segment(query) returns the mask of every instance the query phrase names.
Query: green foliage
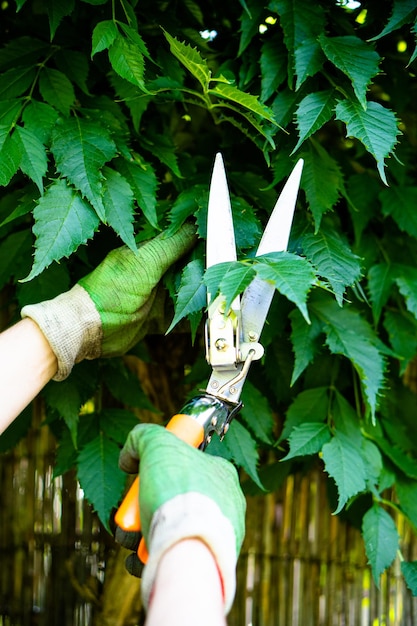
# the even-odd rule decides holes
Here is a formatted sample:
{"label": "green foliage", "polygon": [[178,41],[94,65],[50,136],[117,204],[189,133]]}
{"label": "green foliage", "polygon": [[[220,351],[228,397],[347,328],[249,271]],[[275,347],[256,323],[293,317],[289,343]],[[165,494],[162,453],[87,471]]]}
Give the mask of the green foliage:
{"label": "green foliage", "polygon": [[[190,330],[194,344],[201,345],[207,287],[213,295],[221,290],[229,304],[256,275],[274,285],[276,296],[262,339],[266,349],[264,361],[253,365],[244,395],[245,407],[222,444],[213,439],[211,450],[232,460],[261,488],[266,474],[268,485],[277,485],[286,472],[302,469],[316,459],[337,489],[336,514],[363,494],[370,494],[373,503],[362,519],[364,541],[375,581],[395,557],[399,539],[383,493],[390,486],[398,497],[397,509],[416,527],[417,433],[413,418],[415,400],[401,380],[417,349],[416,159],[415,80],[417,13],[414,0],[369,1],[353,11],[342,2],[283,0],[202,3],[119,0],[71,0],[49,3],[21,0],[2,4],[0,14],[0,286],[6,289],[12,313],[28,302],[54,297],[92,269],[114,245],[134,245],[166,228],[173,232],[186,220],[195,220],[200,238],[205,239],[208,185],[215,153],[220,150],[225,158],[232,200],[239,260],[204,271],[203,242],[165,278],[172,299],[167,303],[167,319]],[[153,409],[123,360],[79,363],[67,381],[49,384],[43,392],[48,420],[58,439],[56,474],[76,467],[83,488],[105,525],[124,485],[117,468],[117,452],[131,426],[138,420],[128,408]],[[289,251],[254,258],[260,236],[284,181],[300,156],[305,162]],[[27,413],[1,439],[0,450],[14,444],[28,426]],[[402,561],[402,571],[412,592],[417,594],[416,563]],[[210,41],[201,33],[208,27],[217,33]],[[183,364],[193,365],[194,354],[184,354]]]}

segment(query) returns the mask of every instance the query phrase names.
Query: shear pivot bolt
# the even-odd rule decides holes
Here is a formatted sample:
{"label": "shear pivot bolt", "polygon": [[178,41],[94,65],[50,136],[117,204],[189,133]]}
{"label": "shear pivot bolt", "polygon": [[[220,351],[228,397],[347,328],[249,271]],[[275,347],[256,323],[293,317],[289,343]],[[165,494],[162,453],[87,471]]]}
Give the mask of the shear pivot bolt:
{"label": "shear pivot bolt", "polygon": [[220,338],[216,340],[215,345],[216,349],[219,351],[224,351],[227,347],[227,343],[225,339],[221,338]]}
{"label": "shear pivot bolt", "polygon": [[211,421],[211,425],[215,427],[217,424],[217,417],[213,416],[215,417],[212,417]]}
{"label": "shear pivot bolt", "polygon": [[252,342],[254,342],[258,340],[258,334],[254,331],[249,331],[248,336],[249,340]]}

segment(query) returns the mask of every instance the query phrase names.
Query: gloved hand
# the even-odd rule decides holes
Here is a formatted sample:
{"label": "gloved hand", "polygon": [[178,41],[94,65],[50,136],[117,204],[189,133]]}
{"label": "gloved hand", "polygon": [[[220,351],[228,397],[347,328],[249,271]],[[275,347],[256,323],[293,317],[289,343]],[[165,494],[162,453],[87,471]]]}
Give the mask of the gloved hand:
{"label": "gloved hand", "polygon": [[[149,558],[143,570],[142,583],[143,604],[148,605],[159,562],[164,553],[177,542],[189,538],[199,538],[209,547],[216,561],[223,582],[225,614],[230,610],[234,598],[236,585],[236,563],[244,537],[246,503],[240,487],[236,469],[225,459],[212,456],[192,447],[161,426],[153,424],[140,424],[131,431],[120,455],[120,468],[129,473],[137,473],[140,464],[140,486],[139,501],[142,531],[149,553]],[[131,533],[125,533],[123,537],[129,541]],[[125,543],[121,534],[123,544],[130,549],[134,547]]]}
{"label": "gloved hand", "polygon": [[67,292],[51,300],[23,307],[21,317],[30,317],[36,322],[48,341],[58,360],[58,370],[53,380],[64,380],[69,374],[74,364],[84,359],[93,359],[100,356],[109,357],[124,354],[146,334],[145,324],[148,320],[155,298],[157,285],[168,268],[192,247],[195,237],[195,229],[190,224],[186,224],[172,236],[166,237],[164,233],[140,246],[136,254],[125,246],[110,252],[99,266]]}

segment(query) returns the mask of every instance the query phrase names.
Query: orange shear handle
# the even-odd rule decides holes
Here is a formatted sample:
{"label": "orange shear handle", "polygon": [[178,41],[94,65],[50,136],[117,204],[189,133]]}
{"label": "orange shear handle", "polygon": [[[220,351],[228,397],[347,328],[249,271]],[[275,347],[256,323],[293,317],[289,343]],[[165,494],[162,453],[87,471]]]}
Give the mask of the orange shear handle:
{"label": "orange shear handle", "polygon": [[[139,504],[139,476],[134,481],[115,515],[115,522],[122,530],[130,532],[140,532],[141,526]],[[166,427],[169,431],[173,432],[176,436],[190,445],[197,448],[204,442],[204,428],[192,417],[186,414],[181,413],[172,417]],[[140,559],[143,563],[146,563],[148,555],[144,539],[142,538],[137,552]]]}

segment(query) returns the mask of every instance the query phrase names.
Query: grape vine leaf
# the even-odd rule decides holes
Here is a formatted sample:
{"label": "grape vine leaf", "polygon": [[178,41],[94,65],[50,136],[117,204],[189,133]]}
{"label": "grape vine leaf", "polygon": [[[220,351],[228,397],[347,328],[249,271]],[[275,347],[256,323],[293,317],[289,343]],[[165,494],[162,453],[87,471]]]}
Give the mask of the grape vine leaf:
{"label": "grape vine leaf", "polygon": [[105,127],[93,122],[79,118],[72,118],[68,120],[62,120],[55,128],[52,139],[51,150],[55,158],[57,170],[64,176],[90,201],[101,220],[105,222],[105,214],[102,197],[102,167],[116,155],[116,146],[109,133]]}
{"label": "grape vine leaf", "polygon": [[303,239],[303,249],[307,257],[316,268],[319,275],[329,282],[338,303],[341,307],[346,288],[352,285],[361,278],[361,263],[359,257],[353,253],[344,237],[331,227],[323,224],[322,228],[315,234],[306,234]]}
{"label": "grape vine leaf", "polygon": [[54,261],[58,261],[62,258],[70,255],[82,244],[92,237],[99,224],[98,217],[89,204],[83,200],[77,192],[67,184],[64,179],[58,179],[47,190],[34,209],[34,215],[35,223],[32,229],[36,237],[34,261],[31,271],[23,281],[30,280],[39,274]]}
{"label": "grape vine leaf", "polygon": [[75,100],[75,93],[72,83],[64,73],[56,69],[48,67],[44,67],[40,75],[39,84],[39,90],[45,102],[59,110],[64,116],[68,116],[71,108],[74,104]]}
{"label": "grape vine leaf", "polygon": [[178,322],[185,317],[192,315],[202,310],[207,305],[207,292],[203,280],[204,269],[202,259],[195,259],[186,265],[182,271],[181,280],[176,300],[174,317],[167,331],[168,334]]}
{"label": "grape vine leaf", "polygon": [[110,533],[109,522],[110,514],[122,495],[125,483],[125,475],[118,467],[120,448],[115,442],[107,438],[104,433],[100,432],[97,437],[85,445],[78,455],[77,462],[77,476],[86,497],[93,507],[105,527]]}
{"label": "grape vine leaf", "polygon": [[242,398],[243,406],[241,412],[241,418],[247,427],[257,440],[267,444],[271,444],[273,439],[273,431],[275,423],[271,408],[266,398],[250,381],[246,381],[242,393]]}
{"label": "grape vine leaf", "polygon": [[323,328],[326,335],[326,342],[332,354],[340,354],[346,356],[352,363],[358,372],[371,413],[373,420],[375,415],[379,396],[384,384],[386,362],[382,345],[370,324],[353,308],[341,308],[334,302],[325,302],[310,304],[310,308],[324,324]]}
{"label": "grape vine leaf", "polygon": [[371,42],[379,39],[396,30],[405,24],[412,22],[414,22],[416,16],[417,8],[414,0],[394,0],[393,4],[392,13],[388,21],[381,32],[377,35],[370,39]]}
{"label": "grape vine leaf", "polygon": [[417,187],[408,185],[396,185],[389,188],[383,189],[378,196],[381,203],[382,211],[385,216],[391,216],[401,230],[417,238],[417,217],[415,209],[417,201]]}
{"label": "grape vine leaf", "polygon": [[47,157],[45,147],[39,139],[38,135],[24,127],[16,126],[15,131],[15,139],[18,143],[21,157],[19,166],[23,173],[33,180],[37,186],[41,194],[43,193],[43,179],[47,170]]}
{"label": "grape vine leaf", "polygon": [[328,387],[318,387],[310,389],[304,390],[297,395],[288,409],[283,428],[278,443],[288,438],[293,430],[305,423],[323,424],[327,417],[329,402],[328,391]]}
{"label": "grape vine leaf", "polygon": [[114,230],[118,234],[122,240],[134,253],[138,250],[134,236],[133,222],[134,202],[133,192],[127,180],[117,171],[109,167],[104,166],[103,171],[103,194],[102,198],[104,207],[105,220]]}
{"label": "grape vine leaf", "polygon": [[362,459],[358,454],[357,447],[352,443],[351,439],[341,432],[337,432],[329,442],[324,444],[322,450],[323,459],[325,466],[325,470],[335,481],[338,491],[338,504],[334,514],[338,514],[343,508],[350,498],[366,490],[366,470]]}
{"label": "grape vine leaf", "polygon": [[310,290],[316,280],[316,275],[310,263],[305,259],[292,253],[286,252],[277,252],[256,257],[254,267],[258,276],[262,279],[274,285],[278,291],[285,296],[297,306],[307,323],[310,323],[309,314],[307,308],[307,297]]}
{"label": "grape vine leaf", "polygon": [[321,451],[324,444],[328,443],[331,438],[331,433],[327,424],[316,422],[305,422],[293,428],[288,439],[290,448],[288,454],[281,459],[284,461],[300,456],[312,455]]}
{"label": "grape vine leaf", "polygon": [[298,141],[291,154],[297,151],[301,144],[323,126],[327,122],[330,120],[334,112],[335,102],[335,94],[334,90],[326,90],[307,94],[300,102],[297,107],[296,114],[296,121],[299,137]]}
{"label": "grape vine leaf", "polygon": [[405,581],[413,596],[417,596],[417,561],[407,562],[409,561],[401,561],[401,571],[404,577]]}
{"label": "grape vine leaf", "polygon": [[368,102],[366,110],[365,111],[361,105],[351,101],[344,100],[339,102],[336,107],[336,118],[346,124],[347,130],[347,135],[355,138],[361,142],[365,147],[376,159],[378,171],[383,182],[388,185],[384,168],[384,161],[392,152],[400,133],[395,115],[392,111],[373,101]]}
{"label": "grape vine leaf", "polygon": [[352,82],[354,91],[363,109],[366,110],[367,106],[366,96],[368,87],[373,77],[378,73],[380,57],[370,44],[355,36],[350,35],[333,37],[327,37],[322,34],[319,37],[319,41],[324,52],[328,60],[349,77]]}
{"label": "grape vine leaf", "polygon": [[391,516],[378,504],[374,504],[364,515],[362,525],[362,533],[365,545],[365,549],[372,572],[375,584],[379,589],[380,581],[380,576],[387,567],[389,567],[395,558],[398,548],[399,536],[394,522]]}

